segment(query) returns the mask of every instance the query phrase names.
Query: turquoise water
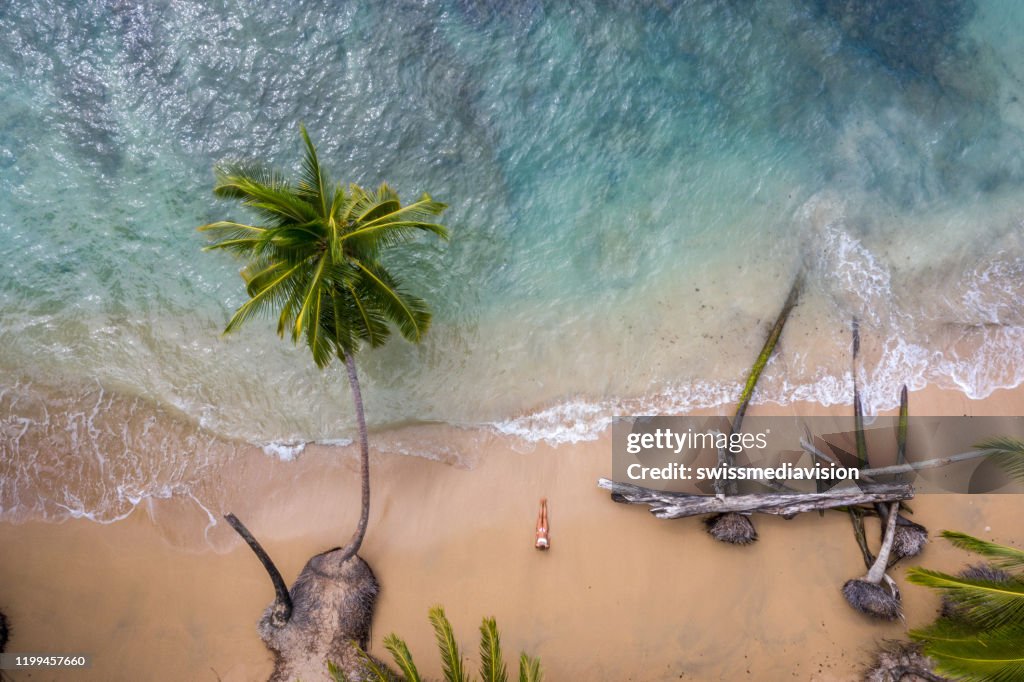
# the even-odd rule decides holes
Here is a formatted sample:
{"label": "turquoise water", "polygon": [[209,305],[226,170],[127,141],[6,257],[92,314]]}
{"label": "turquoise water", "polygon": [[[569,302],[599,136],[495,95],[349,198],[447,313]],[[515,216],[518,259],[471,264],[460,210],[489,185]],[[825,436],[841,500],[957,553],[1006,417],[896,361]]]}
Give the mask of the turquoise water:
{"label": "turquoise water", "polygon": [[[247,3],[8,0],[0,10],[0,399],[5,412],[0,510],[18,507],[15,480],[32,481],[43,451],[65,448],[73,461],[86,441],[101,461],[138,455],[146,415],[170,415],[206,433],[264,444],[343,439],[351,435],[351,407],[342,369],[318,372],[305,352],[275,338],[269,321],[223,339],[222,326],[244,297],[236,262],[222,254],[201,254],[197,224],[243,213],[211,197],[212,165],[219,160],[257,158],[295,171],[300,153],[297,122],[307,124],[335,178],[371,185],[387,179],[406,199],[426,190],[449,205],[450,244],[407,247],[388,261],[436,308],[435,327],[419,348],[396,343],[360,358],[368,415],[374,428],[419,421],[486,426],[528,439],[569,440],[592,437],[617,412],[674,411],[732,401],[796,270],[808,271],[808,292],[765,379],[762,400],[850,400],[849,319],[860,317],[867,351],[861,371],[871,410],[892,405],[901,384],[954,386],[975,397],[1024,381],[1024,320],[1018,307],[1024,273],[1024,136],[1024,11],[1015,1],[868,3],[859,12],[836,0],[580,3],[455,1]],[[154,482],[141,473],[135,494],[152,494]],[[173,453],[187,463],[193,444]]]}

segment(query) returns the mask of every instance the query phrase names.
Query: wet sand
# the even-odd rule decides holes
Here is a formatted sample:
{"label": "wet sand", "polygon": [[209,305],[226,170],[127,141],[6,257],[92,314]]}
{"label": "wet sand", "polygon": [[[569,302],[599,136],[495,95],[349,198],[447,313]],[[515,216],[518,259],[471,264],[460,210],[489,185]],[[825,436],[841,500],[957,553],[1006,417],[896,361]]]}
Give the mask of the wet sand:
{"label": "wet sand", "polygon": [[[839,591],[845,579],[863,574],[863,563],[844,514],[806,514],[792,521],[756,516],[760,541],[746,549],[713,542],[697,519],[661,521],[642,508],[615,504],[594,483],[610,471],[610,439],[558,448],[527,444],[494,435],[437,426],[403,429],[401,442],[443,441],[463,466],[376,451],[373,462],[373,511],[362,555],[374,568],[383,587],[373,631],[373,651],[382,654],[381,639],[392,630],[406,638],[422,672],[438,677],[439,660],[426,614],[432,604],[444,605],[472,667],[476,664],[480,617],[496,616],[510,662],[521,649],[540,657],[548,680],[855,680],[878,640],[897,637],[931,619],[938,601],[928,590],[905,584],[902,568],[894,571],[903,591],[908,624],[878,624],[850,610]],[[14,680],[265,680],[272,664],[253,627],[274,593],[261,565],[222,522],[206,531],[207,515],[186,497],[144,503],[129,518],[106,526],[85,520],[0,525],[0,606],[13,622],[9,652],[90,653],[95,661],[89,671],[13,673]],[[257,450],[225,467],[210,484],[225,487],[224,500],[261,540],[290,584],[309,555],[346,541],[357,517],[357,467],[353,449],[311,448],[294,462],[279,462]],[[1024,506],[1019,495],[922,495],[913,502],[914,518],[935,532],[949,527],[1001,542],[1020,544],[1018,519]],[[911,395],[911,414],[1024,415],[1024,390],[1001,391],[984,401],[972,401],[957,392],[930,389]],[[549,497],[552,550],[544,554],[531,548],[537,501]],[[968,557],[937,539],[918,561],[930,567],[954,570]],[[821,406],[756,407],[753,413],[823,414]],[[869,520],[869,538],[877,538],[877,522]],[[387,451],[388,433],[376,438]]]}

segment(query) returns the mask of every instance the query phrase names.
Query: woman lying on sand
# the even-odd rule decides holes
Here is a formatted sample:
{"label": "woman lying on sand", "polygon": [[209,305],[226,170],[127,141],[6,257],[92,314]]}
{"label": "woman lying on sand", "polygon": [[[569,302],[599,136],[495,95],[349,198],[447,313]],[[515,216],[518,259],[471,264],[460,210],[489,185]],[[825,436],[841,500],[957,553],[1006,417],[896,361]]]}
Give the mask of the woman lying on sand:
{"label": "woman lying on sand", "polygon": [[541,498],[541,507],[537,521],[536,532],[536,538],[535,547],[541,550],[545,550],[549,549],[550,545],[548,533],[547,498]]}

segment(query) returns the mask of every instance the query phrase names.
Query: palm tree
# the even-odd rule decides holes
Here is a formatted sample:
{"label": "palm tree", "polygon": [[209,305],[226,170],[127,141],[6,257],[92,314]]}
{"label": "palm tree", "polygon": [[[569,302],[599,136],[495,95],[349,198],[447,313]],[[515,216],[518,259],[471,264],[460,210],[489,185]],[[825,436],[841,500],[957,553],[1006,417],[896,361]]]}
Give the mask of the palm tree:
{"label": "palm tree", "polygon": [[287,332],[295,344],[304,339],[318,368],[326,368],[336,356],[345,365],[353,397],[359,435],[362,498],[359,522],[338,563],[358,553],[367,528],[370,498],[368,435],[354,355],[365,345],[376,347],[386,342],[393,326],[410,342],[421,341],[432,319],[426,303],[406,290],[381,262],[385,250],[425,232],[447,239],[448,229],[432,220],[447,207],[424,193],[418,201],[402,207],[397,194],[384,183],[374,192],[353,184],[346,189],[340,184],[332,185],[322,169],[315,148],[304,126],[299,126],[306,150],[299,183],[290,185],[279,173],[257,165],[226,165],[216,168],[215,196],[238,200],[258,217],[257,225],[222,220],[199,227],[214,241],[206,250],[227,250],[247,260],[242,272],[249,298],[232,316],[224,332],[229,333],[258,315],[275,315],[279,337]]}
{"label": "palm tree", "polygon": [[[442,607],[436,606],[429,610],[429,619],[433,627],[438,647],[440,651],[445,682],[469,682],[469,676],[463,664],[463,659],[451,626]],[[400,679],[410,682],[421,682],[422,678],[404,641],[394,633],[384,639],[384,647],[391,653],[396,665],[402,671],[402,678],[397,677],[390,669],[366,653],[362,654],[366,670],[373,682],[395,682]],[[482,682],[508,682],[508,671],[503,656],[496,621],[492,618],[484,618],[481,624],[480,663],[479,677]],[[519,661],[519,682],[541,682],[542,676],[539,659],[521,653]],[[328,663],[329,670],[334,682],[348,682],[348,676],[332,663]]]}
{"label": "palm tree", "polygon": [[447,207],[425,194],[417,201],[403,207],[397,194],[385,184],[373,191],[330,183],[305,128],[300,126],[305,152],[301,175],[293,186],[279,173],[258,165],[227,165],[216,168],[215,195],[238,200],[256,215],[256,225],[225,220],[200,227],[214,241],[207,249],[229,251],[245,259],[243,274],[249,299],[230,317],[225,334],[260,315],[276,316],[278,335],[289,334],[294,344],[304,340],[319,368],[327,367],[336,356],[344,363],[352,390],[359,436],[361,472],[361,512],[349,544],[315,555],[309,560],[289,590],[272,560],[244,525],[230,513],[225,517],[262,562],[275,588],[275,601],[265,612],[256,630],[274,655],[273,681],[326,679],[325,660],[339,661],[348,671],[359,675],[363,667],[357,644],[367,642],[379,585],[370,567],[358,554],[368,526],[370,498],[368,433],[354,356],[362,347],[383,345],[394,326],[408,341],[420,342],[429,327],[430,313],[425,302],[407,291],[381,262],[387,249],[425,232],[447,239],[447,230],[432,220]]}
{"label": "palm tree", "polygon": [[938,673],[969,681],[1007,681],[1024,679],[1024,551],[1015,548],[984,541],[962,533],[946,531],[942,535],[959,548],[979,554],[989,559],[989,563],[970,567],[956,576],[921,568],[910,568],[907,579],[912,583],[930,587],[944,592],[944,602],[941,617],[928,627],[910,632],[911,637],[923,644],[924,653],[931,658]]}

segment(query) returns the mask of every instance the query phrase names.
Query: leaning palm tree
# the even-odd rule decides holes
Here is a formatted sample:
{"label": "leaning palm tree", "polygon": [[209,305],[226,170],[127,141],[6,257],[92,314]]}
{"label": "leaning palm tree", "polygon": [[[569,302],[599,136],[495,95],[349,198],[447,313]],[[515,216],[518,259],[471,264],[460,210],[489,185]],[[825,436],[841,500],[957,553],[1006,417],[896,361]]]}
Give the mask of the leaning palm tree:
{"label": "leaning palm tree", "polygon": [[358,618],[350,618],[349,639],[364,640],[378,586],[371,570],[357,555],[367,530],[370,505],[369,456],[367,428],[354,355],[362,348],[379,346],[387,341],[394,327],[407,341],[420,342],[429,327],[431,316],[425,301],[409,292],[382,262],[386,250],[426,232],[447,239],[447,229],[433,220],[447,207],[425,194],[417,201],[403,207],[397,194],[385,184],[373,192],[356,185],[331,184],[305,128],[300,126],[306,152],[297,185],[286,181],[280,173],[259,165],[226,165],[216,168],[215,196],[240,201],[257,219],[253,224],[222,220],[198,228],[213,240],[206,250],[226,250],[246,260],[242,273],[249,299],[237,309],[225,328],[227,334],[260,315],[276,317],[278,335],[288,334],[294,343],[305,342],[317,366],[324,369],[337,357],[345,366],[352,392],[359,438],[361,473],[361,511],[354,533],[346,545],[313,557],[289,594],[271,560],[240,522],[229,514],[228,519],[265,564],[278,596],[260,626],[265,642],[278,653],[277,678],[295,679],[281,647],[294,646],[293,637],[281,637],[299,597],[328,604],[323,598],[324,577],[354,589],[338,594],[338,608],[363,611]]}
{"label": "leaning palm tree", "polygon": [[[441,656],[445,682],[469,682],[470,677],[466,670],[461,651],[456,641],[452,627],[442,607],[436,606],[429,610],[429,617]],[[405,642],[394,633],[384,639],[384,645],[401,671],[401,677],[396,676],[389,667],[367,654],[363,654],[369,682],[396,682],[401,679],[407,682],[421,682],[422,677]],[[508,682],[508,670],[502,652],[500,638],[495,619],[485,617],[481,623],[480,660],[479,677],[482,682]],[[524,652],[519,655],[519,682],[541,682],[542,674],[539,659],[529,656]],[[328,668],[334,682],[349,682],[350,677],[333,662],[329,662]]]}
{"label": "leaning palm tree", "polygon": [[326,368],[336,356],[345,365],[354,400],[362,467],[362,507],[360,520],[347,548],[354,554],[363,540],[368,519],[369,495],[367,427],[354,357],[362,345],[379,346],[388,339],[393,324],[408,341],[419,342],[427,331],[431,316],[424,301],[405,290],[381,262],[382,251],[424,231],[447,239],[447,229],[431,220],[447,207],[424,194],[419,201],[402,207],[397,194],[385,184],[373,192],[351,184],[347,191],[340,185],[331,186],[304,126],[301,130],[306,149],[301,178],[295,187],[277,173],[260,166],[229,165],[217,168],[214,192],[217,197],[239,200],[262,220],[256,225],[221,220],[198,228],[214,240],[206,250],[228,250],[248,260],[242,272],[249,298],[233,315],[224,331],[228,334],[261,313],[278,317],[277,334],[289,333],[293,342],[305,341],[317,366]]}

